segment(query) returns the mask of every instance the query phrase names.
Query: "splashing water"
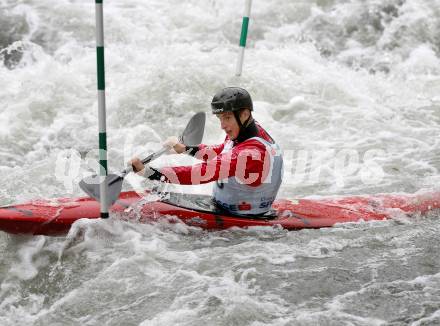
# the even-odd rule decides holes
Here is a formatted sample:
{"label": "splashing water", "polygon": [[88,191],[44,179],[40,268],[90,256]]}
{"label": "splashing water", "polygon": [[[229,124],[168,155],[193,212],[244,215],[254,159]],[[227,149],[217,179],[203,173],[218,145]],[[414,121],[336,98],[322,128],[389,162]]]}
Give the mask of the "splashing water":
{"label": "splashing water", "polygon": [[[162,139],[178,133],[194,112],[208,111],[212,94],[223,86],[240,85],[248,89],[254,98],[256,118],[284,149],[286,165],[280,197],[403,192],[438,189],[440,146],[439,8],[434,0],[254,1],[242,79],[233,77],[244,1],[116,1],[104,3],[109,160],[110,170],[119,170],[130,156],[157,149]],[[409,221],[390,221],[341,225],[334,228],[293,232],[267,228],[236,229],[209,233],[193,227],[163,221],[142,225],[114,220],[78,223],[66,238],[20,237],[0,233],[0,325],[121,325],[435,325],[440,323],[440,257],[438,212],[433,212],[430,216]],[[86,169],[83,157],[96,158],[97,122],[94,2],[86,1],[25,0],[21,1],[0,0],[0,175],[3,181],[0,191],[1,205],[38,198],[82,195],[77,183]],[[214,118],[208,118],[204,142],[218,143],[224,137]],[[165,157],[153,165],[192,164],[192,157]],[[66,153],[77,159],[77,172],[69,175],[75,164],[59,167]],[[61,171],[70,177],[69,181],[55,177]],[[197,191],[209,193],[209,187],[199,187]]]}

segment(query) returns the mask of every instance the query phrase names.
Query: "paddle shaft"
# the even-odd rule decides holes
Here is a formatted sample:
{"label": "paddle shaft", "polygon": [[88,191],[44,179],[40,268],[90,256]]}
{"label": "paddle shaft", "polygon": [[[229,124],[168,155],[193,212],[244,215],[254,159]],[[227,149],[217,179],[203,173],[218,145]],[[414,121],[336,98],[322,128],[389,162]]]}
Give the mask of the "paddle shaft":
{"label": "paddle shaft", "polygon": [[[158,158],[167,152],[168,152],[169,148],[165,147],[160,150],[151,154],[145,158],[141,161],[144,165]],[[133,172],[133,166],[131,166],[126,169],[122,171],[121,172],[119,176],[109,180],[108,184],[110,185],[122,178],[122,179],[129,173]],[[179,135],[179,141],[182,142],[183,140],[183,135]]]}
{"label": "paddle shaft", "polygon": [[[81,189],[91,197],[99,201],[102,201],[101,185],[104,181],[108,187],[108,191],[104,200],[106,201],[107,206],[111,206],[117,200],[122,189],[122,183],[124,178],[128,173],[133,172],[133,166],[129,166],[128,168],[122,171],[119,175],[113,174],[107,175],[103,181],[101,176],[98,183],[96,180],[96,176],[90,176],[80,181],[79,185]],[[179,138],[179,143],[189,144],[193,145],[198,144],[202,141],[206,116],[204,112],[197,112],[190,120]],[[170,148],[165,147],[160,150],[148,156],[141,161],[144,165],[166,153]]]}
{"label": "paddle shaft", "polygon": [[[156,159],[164,154],[168,151],[168,148],[164,147],[164,148],[158,151],[151,154],[145,158],[141,161],[143,164],[147,164],[152,161]],[[122,171],[121,172],[120,174],[109,180],[108,185],[110,185],[121,179],[122,179],[129,173],[134,171],[132,166],[131,166],[126,169]]]}

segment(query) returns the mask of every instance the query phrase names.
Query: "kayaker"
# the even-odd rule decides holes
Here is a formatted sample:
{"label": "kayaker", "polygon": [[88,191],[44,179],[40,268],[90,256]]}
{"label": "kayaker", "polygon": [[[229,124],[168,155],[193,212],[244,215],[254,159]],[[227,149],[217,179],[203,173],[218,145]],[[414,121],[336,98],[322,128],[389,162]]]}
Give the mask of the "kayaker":
{"label": "kayaker", "polygon": [[152,180],[188,185],[202,184],[215,181],[213,192],[214,202],[221,208],[230,213],[245,215],[260,215],[266,213],[270,208],[278,192],[282,179],[282,173],[283,161],[281,151],[273,139],[252,117],[253,103],[250,95],[245,89],[237,87],[227,87],[216,93],[211,102],[212,112],[219,120],[221,128],[226,132],[226,138],[222,144],[211,146],[201,144],[197,146],[188,146],[178,142],[175,137],[168,140],[166,144],[178,154],[186,153],[202,160],[202,163],[190,166],[167,167],[158,169],[145,165],[136,157],[129,161],[137,172]]}

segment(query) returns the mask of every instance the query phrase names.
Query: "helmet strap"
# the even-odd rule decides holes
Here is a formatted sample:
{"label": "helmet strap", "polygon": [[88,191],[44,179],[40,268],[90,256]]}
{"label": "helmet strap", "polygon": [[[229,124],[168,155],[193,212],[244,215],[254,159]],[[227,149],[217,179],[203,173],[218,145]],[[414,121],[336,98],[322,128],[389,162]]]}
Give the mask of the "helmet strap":
{"label": "helmet strap", "polygon": [[243,125],[240,119],[240,110],[236,110],[238,111],[233,111],[233,113],[237,122],[238,126],[239,126],[240,130],[241,131],[243,127]]}
{"label": "helmet strap", "polygon": [[246,132],[245,131],[249,124],[253,119],[251,113],[249,116],[247,120],[243,123],[241,122],[240,117],[240,110],[236,111],[233,111],[235,118],[239,127],[239,132],[238,137],[234,140],[237,140],[243,137]]}
{"label": "helmet strap", "polygon": [[237,110],[239,111],[233,111],[235,118],[240,129],[241,130],[247,127],[249,123],[252,119],[252,115],[250,114],[249,116],[243,124],[240,119],[240,114],[241,110]]}

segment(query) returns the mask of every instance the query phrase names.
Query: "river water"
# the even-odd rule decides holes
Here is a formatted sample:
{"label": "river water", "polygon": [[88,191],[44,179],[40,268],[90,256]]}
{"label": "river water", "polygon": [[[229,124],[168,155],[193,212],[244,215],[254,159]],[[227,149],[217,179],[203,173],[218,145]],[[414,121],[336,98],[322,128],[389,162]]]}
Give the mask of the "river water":
{"label": "river water", "polygon": [[[352,194],[405,193],[439,190],[440,172],[440,2],[436,0],[366,0],[254,1],[242,78],[234,76],[244,1],[113,0],[104,2],[109,169],[120,170],[128,158],[157,150],[164,138],[178,133],[195,111],[209,111],[212,96],[221,87],[237,85],[247,88],[253,96],[256,118],[282,146],[285,154],[284,181],[278,197],[314,197]],[[333,228],[292,232],[274,228],[237,229],[213,232],[164,221],[153,224],[137,224],[115,220],[78,223],[67,237],[15,236],[0,232],[0,325],[430,325],[440,325],[440,233],[439,212],[432,212],[427,217],[340,225]],[[73,0],[0,0],[0,174],[2,181],[0,200],[2,205],[38,198],[82,196],[77,183],[90,169],[86,163],[96,159],[97,129],[95,18],[93,1]],[[208,115],[204,143],[219,143],[224,136],[215,118]],[[152,164],[156,166],[193,163],[193,158],[169,155]],[[132,177],[125,184],[126,189],[152,186],[148,182]],[[210,193],[210,186],[176,187],[176,191]],[[74,238],[77,229],[81,229],[84,237]]]}

